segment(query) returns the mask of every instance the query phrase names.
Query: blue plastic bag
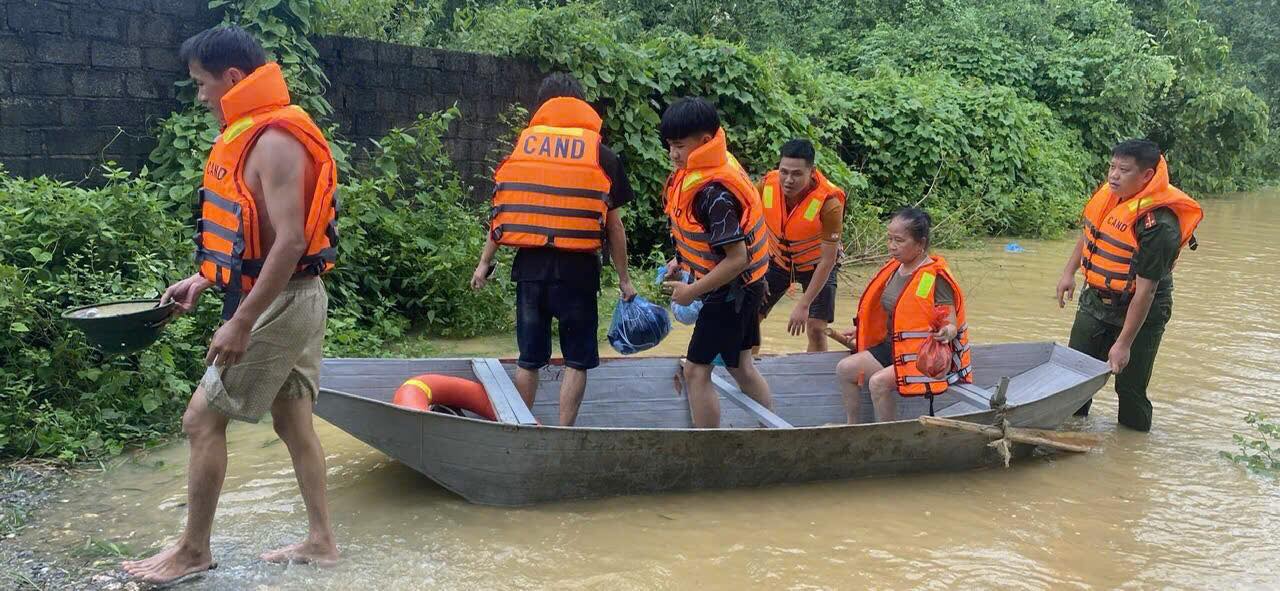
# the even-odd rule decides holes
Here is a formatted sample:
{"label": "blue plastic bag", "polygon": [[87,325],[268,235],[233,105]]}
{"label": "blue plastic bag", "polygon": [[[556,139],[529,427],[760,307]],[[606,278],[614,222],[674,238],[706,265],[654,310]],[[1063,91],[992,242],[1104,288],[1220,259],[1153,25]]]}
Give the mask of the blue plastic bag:
{"label": "blue plastic bag", "polygon": [[610,328],[607,335],[610,345],[621,354],[628,355],[649,349],[660,343],[671,330],[671,322],[666,309],[637,295],[630,301],[620,300],[616,306]]}
{"label": "blue plastic bag", "polygon": [[[686,306],[671,302],[670,306],[673,315],[678,322],[687,325],[695,324],[703,305],[703,301],[699,299],[693,301],[690,305]],[[688,283],[692,282],[688,272],[680,270],[673,279],[681,282]],[[658,268],[656,284],[660,285],[664,282],[666,273],[666,267]]]}

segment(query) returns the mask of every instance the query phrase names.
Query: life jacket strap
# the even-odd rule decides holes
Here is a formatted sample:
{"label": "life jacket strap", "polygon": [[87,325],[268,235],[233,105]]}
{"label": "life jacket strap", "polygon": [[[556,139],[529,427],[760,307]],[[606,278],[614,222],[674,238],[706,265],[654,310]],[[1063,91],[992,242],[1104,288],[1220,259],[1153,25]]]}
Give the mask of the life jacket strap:
{"label": "life jacket strap", "polygon": [[602,218],[602,214],[596,211],[572,208],[524,204],[502,204],[492,208],[491,217],[503,213],[545,214],[560,217],[568,217],[590,219],[597,219]]}
{"label": "life jacket strap", "polygon": [[565,187],[523,182],[503,182],[495,185],[494,192],[515,191],[544,194],[555,196],[588,198],[605,200],[608,196],[607,192],[581,188]]}
{"label": "life jacket strap", "polygon": [[1136,253],[1136,247],[1125,243],[1101,231],[1087,219],[1083,222],[1094,238],[1110,245],[1130,253]]}

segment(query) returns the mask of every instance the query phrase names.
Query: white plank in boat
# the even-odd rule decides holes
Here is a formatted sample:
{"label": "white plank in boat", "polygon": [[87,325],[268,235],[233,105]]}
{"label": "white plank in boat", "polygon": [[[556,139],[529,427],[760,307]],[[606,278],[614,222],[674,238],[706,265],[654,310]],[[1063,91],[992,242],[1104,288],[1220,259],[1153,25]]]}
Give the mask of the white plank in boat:
{"label": "white plank in boat", "polygon": [[484,359],[478,358],[472,360],[473,372],[484,387],[500,422],[512,424],[535,425],[537,421],[524,403],[514,385],[499,361],[492,358]]}
{"label": "white plank in boat", "polygon": [[722,377],[713,373],[712,378],[713,385],[727,398],[741,408],[754,416],[765,426],[771,428],[794,428],[792,425],[744,393],[735,385],[730,383]]}

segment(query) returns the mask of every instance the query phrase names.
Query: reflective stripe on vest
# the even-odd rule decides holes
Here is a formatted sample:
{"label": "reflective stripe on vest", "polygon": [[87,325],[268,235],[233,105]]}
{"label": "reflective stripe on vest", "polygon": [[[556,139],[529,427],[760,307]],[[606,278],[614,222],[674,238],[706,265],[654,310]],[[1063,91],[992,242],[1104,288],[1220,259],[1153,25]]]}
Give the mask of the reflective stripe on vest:
{"label": "reflective stripe on vest", "polygon": [[243,298],[251,289],[265,262],[256,201],[243,176],[249,153],[259,137],[269,128],[287,132],[305,148],[314,168],[314,189],[308,199],[304,229],[307,246],[295,269],[295,273],[319,275],[332,269],[337,259],[337,167],[323,133],[302,109],[289,103],[288,91],[278,65],[270,63],[259,68],[233,87],[222,99],[223,113],[231,122],[216,139],[206,164],[202,187],[198,193],[199,218],[196,224],[196,258],[200,273],[224,291],[223,318],[230,318]]}
{"label": "reflective stripe on vest", "polygon": [[567,251],[592,252],[602,249],[605,238],[605,225],[611,181],[599,164],[601,120],[589,104],[577,99],[562,97],[546,101],[537,111],[516,141],[512,152],[495,171],[495,185],[490,220],[490,235],[498,245],[522,248],[549,247]]}

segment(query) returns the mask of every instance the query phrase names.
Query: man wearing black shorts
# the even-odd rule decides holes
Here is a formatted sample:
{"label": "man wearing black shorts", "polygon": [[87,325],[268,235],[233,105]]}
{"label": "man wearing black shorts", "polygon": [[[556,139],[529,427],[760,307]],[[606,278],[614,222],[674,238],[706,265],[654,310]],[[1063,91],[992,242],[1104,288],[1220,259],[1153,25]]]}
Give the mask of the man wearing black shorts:
{"label": "man wearing black shorts", "polygon": [[782,146],[778,168],[766,174],[758,187],[768,227],[774,237],[767,280],[768,296],[762,308],[761,319],[767,316],[794,283],[800,283],[804,289],[788,316],[788,332],[792,335],[807,334],[809,352],[827,351],[825,331],[834,319],[836,283],[846,193],[829,181],[815,165],[815,149],[808,139],[792,139]]}
{"label": "man wearing black shorts", "polygon": [[665,209],[671,221],[676,257],[667,264],[667,278],[673,277],[679,268],[689,272],[695,281],[691,283],[668,281],[664,284],[675,304],[688,305],[700,298],[704,303],[694,328],[683,373],[687,386],[692,420],[695,427],[718,427],[720,419],[718,395],[711,381],[712,364],[720,358],[743,392],[767,407],[771,407],[770,387],[754,366],[752,348],[760,344],[758,314],[765,292],[764,276],[768,265],[768,236],[759,197],[748,176],[727,149],[725,135],[714,106],[702,98],[683,98],[672,104],[663,114],[660,130],[669,147],[669,155],[676,169],[667,183]]}
{"label": "man wearing black shorts", "polygon": [[637,295],[628,274],[626,237],[617,209],[634,197],[620,158],[599,139],[600,119],[586,102],[579,81],[566,74],[548,75],[538,92],[540,108],[516,143],[512,154],[496,172],[494,207],[487,243],[471,281],[474,289],[482,288],[493,269],[493,258],[499,245],[518,247],[511,274],[516,284],[516,338],[519,351],[515,384],[526,404],[532,407],[538,386],[538,371],[551,361],[551,319],[559,321],[559,339],[565,367],[560,393],[560,425],[573,425],[585,391],[587,371],[599,366],[597,301],[601,271],[600,249],[605,245],[618,275],[622,297],[628,300]]}

